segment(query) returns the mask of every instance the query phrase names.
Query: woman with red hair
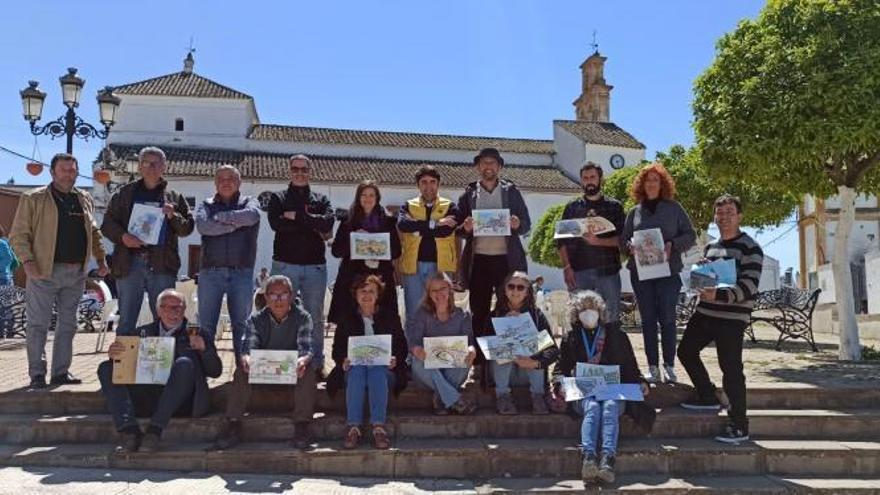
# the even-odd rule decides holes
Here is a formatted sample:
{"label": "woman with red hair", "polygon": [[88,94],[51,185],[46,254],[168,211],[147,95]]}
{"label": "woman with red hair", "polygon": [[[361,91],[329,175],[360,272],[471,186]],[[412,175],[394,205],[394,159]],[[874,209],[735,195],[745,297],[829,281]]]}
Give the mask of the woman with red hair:
{"label": "woman with red hair", "polygon": [[[655,383],[663,380],[674,384],[677,379],[673,368],[676,352],[676,306],[681,288],[680,272],[682,268],[681,255],[695,244],[696,235],[688,215],[675,199],[675,182],[663,165],[658,162],[643,167],[634,180],[630,194],[637,205],[628,213],[620,240],[625,251],[631,254],[627,264],[640,314],[646,355],[650,367],[645,379]],[[669,266],[670,276],[640,280],[632,251],[632,242],[634,231],[659,228],[663,238],[663,251]],[[658,348],[658,324],[662,340],[664,377],[660,374]]]}

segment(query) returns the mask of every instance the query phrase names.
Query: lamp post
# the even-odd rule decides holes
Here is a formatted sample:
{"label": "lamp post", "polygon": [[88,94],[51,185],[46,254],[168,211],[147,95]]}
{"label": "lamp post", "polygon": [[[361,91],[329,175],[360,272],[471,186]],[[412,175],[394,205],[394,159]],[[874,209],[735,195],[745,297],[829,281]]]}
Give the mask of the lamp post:
{"label": "lamp post", "polygon": [[79,106],[80,97],[85,81],[77,75],[77,68],[69,68],[68,73],[60,78],[63,102],[67,109],[65,114],[57,119],[39,127],[36,122],[40,120],[46,93],[38,89],[38,81],[29,81],[29,86],[20,92],[25,120],[29,122],[31,131],[35,136],[43,134],[48,135],[53,139],[66,135],[66,153],[72,153],[74,136],[87,140],[91,138],[105,139],[109,133],[109,129],[115,124],[116,114],[122,100],[112,93],[112,87],[108,86],[98,92],[97,101],[99,106],[100,120],[104,127],[103,131],[84,121],[76,114],[74,109]]}

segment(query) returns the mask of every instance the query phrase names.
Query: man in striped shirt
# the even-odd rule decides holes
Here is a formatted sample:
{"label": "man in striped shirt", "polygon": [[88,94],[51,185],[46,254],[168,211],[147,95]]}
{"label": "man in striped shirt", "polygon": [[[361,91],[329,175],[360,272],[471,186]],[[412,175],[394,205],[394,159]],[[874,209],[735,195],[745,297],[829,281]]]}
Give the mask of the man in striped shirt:
{"label": "man in striped shirt", "polygon": [[740,199],[725,193],[714,202],[714,219],[720,233],[720,239],[706,246],[701,264],[724,259],[734,259],[737,276],[734,286],[703,289],[700,294],[700,300],[695,313],[689,321],[678,349],[678,356],[696,389],[695,397],[681,405],[689,409],[718,410],[720,406],[715,387],[700,357],[700,351],[714,341],[723,378],[723,388],[729,399],[728,423],[716,440],[729,443],[737,443],[748,439],[748,421],[746,415],[746,386],[743,372],[742,353],[744,331],[749,322],[756,295],[763,265],[763,252],[755,240],[740,230],[742,211]]}

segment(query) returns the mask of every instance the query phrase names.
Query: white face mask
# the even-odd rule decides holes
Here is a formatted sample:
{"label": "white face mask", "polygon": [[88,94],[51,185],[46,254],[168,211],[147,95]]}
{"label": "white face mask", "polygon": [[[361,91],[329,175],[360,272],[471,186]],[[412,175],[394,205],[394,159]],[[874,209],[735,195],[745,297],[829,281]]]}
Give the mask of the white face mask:
{"label": "white face mask", "polygon": [[591,329],[596,327],[598,323],[599,319],[599,314],[597,310],[591,309],[587,309],[579,313],[579,321],[583,324],[585,328],[589,328]]}

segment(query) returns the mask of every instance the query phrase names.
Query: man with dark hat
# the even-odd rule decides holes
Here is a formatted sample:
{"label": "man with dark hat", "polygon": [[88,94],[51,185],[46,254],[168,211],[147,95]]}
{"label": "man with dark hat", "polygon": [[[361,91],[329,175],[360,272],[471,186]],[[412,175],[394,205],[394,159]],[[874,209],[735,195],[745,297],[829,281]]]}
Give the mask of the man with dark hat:
{"label": "man with dark hat", "polygon": [[[488,325],[492,295],[500,296],[503,292],[502,283],[508,274],[516,270],[527,271],[527,258],[519,236],[527,235],[532,224],[524,198],[514,183],[499,176],[505,161],[496,148],[484,148],[474,157],[473,162],[480,179],[469,184],[458,201],[459,214],[464,220],[457,231],[465,240],[460,267],[461,284],[470,291],[469,303],[473,318],[473,331],[475,336],[482,336],[490,332]],[[510,235],[488,236],[474,236],[473,210],[508,209],[510,214]],[[473,273],[479,273],[479,277],[473,277]]]}

